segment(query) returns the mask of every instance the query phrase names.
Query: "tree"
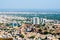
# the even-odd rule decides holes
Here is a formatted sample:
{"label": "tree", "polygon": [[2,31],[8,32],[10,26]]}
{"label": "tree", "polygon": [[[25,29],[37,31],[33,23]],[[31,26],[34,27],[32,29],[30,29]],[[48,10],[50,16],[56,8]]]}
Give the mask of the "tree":
{"label": "tree", "polygon": [[45,30],[44,34],[50,34],[50,32],[46,31]]}
{"label": "tree", "polygon": [[24,36],[25,35],[21,34],[20,37],[24,38]]}
{"label": "tree", "polygon": [[42,33],[42,29],[41,28],[37,31],[40,33]]}

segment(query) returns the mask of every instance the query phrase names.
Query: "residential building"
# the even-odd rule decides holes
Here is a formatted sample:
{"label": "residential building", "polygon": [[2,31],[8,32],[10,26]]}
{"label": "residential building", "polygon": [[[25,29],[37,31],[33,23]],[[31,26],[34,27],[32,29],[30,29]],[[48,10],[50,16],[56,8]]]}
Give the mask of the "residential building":
{"label": "residential building", "polygon": [[40,24],[40,20],[39,17],[33,17],[33,24]]}

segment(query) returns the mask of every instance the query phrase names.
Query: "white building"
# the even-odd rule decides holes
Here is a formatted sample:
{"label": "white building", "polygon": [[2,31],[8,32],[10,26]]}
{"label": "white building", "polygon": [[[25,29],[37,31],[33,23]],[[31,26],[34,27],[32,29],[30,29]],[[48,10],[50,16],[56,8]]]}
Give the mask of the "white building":
{"label": "white building", "polygon": [[42,18],[39,20],[43,23],[45,23],[47,19],[43,18]]}
{"label": "white building", "polygon": [[40,20],[39,17],[33,17],[33,24],[40,24]]}

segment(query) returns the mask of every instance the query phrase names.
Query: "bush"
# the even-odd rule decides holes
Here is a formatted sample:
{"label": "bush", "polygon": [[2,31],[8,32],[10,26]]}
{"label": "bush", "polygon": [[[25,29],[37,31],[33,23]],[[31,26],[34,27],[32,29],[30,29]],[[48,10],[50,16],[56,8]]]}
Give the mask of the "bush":
{"label": "bush", "polygon": [[8,24],[6,24],[6,26],[11,26]]}
{"label": "bush", "polygon": [[30,36],[32,37],[28,37],[31,38],[35,38],[35,36]]}
{"label": "bush", "polygon": [[13,40],[13,38],[0,38],[0,40]]}
{"label": "bush", "polygon": [[4,24],[2,23],[0,23],[0,26]]}

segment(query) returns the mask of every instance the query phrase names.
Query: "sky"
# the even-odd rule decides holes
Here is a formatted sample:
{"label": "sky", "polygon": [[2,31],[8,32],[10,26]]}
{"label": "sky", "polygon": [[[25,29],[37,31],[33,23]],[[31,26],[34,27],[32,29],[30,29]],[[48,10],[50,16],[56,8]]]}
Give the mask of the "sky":
{"label": "sky", "polygon": [[60,9],[60,0],[0,0],[0,10],[3,9]]}

